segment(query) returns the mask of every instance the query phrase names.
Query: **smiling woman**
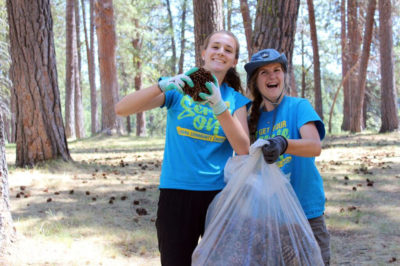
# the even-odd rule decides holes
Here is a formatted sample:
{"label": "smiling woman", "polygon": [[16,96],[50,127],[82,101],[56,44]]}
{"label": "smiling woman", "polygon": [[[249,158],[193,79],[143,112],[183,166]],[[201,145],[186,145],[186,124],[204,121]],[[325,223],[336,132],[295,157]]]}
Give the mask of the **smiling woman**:
{"label": "smiling woman", "polygon": [[249,125],[252,140],[259,139],[266,139],[270,141],[262,147],[264,159],[268,164],[276,163],[290,178],[291,184],[298,197],[320,247],[322,256],[325,264],[329,265],[330,257],[329,236],[324,219],[325,196],[322,179],[316,167],[314,157],[321,154],[321,141],[325,135],[324,123],[306,99],[285,96],[285,77],[287,69],[287,61],[286,56],[273,49],[264,49],[253,55],[249,63],[245,65],[248,76],[248,85],[254,99],[251,109]]}
{"label": "smiling woman", "polygon": [[[161,78],[158,83],[146,89],[137,91],[124,97],[115,107],[116,113],[123,116],[159,107],[167,107],[167,124],[164,157],[159,185],[160,193],[157,215],[156,226],[162,265],[190,265],[192,253],[204,231],[204,226],[207,209],[209,204],[217,193],[224,188],[223,170],[228,159],[235,152],[239,154],[247,154],[249,150],[249,143],[246,105],[250,102],[243,94],[240,79],[235,69],[238,60],[239,44],[235,36],[227,31],[217,31],[206,38],[201,54],[203,61],[202,66],[193,68],[185,73],[173,77]],[[195,90],[198,85],[207,89],[198,95],[201,101],[191,94],[187,96],[188,90],[184,87],[189,87]],[[212,81],[202,80],[202,84],[198,84],[197,75],[202,75],[203,70],[209,72]]]}

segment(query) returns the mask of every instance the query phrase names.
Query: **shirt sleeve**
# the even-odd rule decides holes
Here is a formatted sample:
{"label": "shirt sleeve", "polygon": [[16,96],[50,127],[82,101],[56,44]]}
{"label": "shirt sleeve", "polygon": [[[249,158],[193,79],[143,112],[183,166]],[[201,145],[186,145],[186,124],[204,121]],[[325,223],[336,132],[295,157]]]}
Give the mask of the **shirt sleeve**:
{"label": "shirt sleeve", "polygon": [[159,107],[164,108],[165,106],[168,110],[169,109],[175,104],[179,101],[181,95],[178,91],[174,90],[170,90],[170,91],[165,92],[165,100],[164,104]]}
{"label": "shirt sleeve", "polygon": [[300,101],[297,107],[297,119],[298,131],[304,125],[309,122],[314,122],[318,131],[320,138],[320,140],[323,140],[326,134],[325,129],[324,123],[311,105],[309,101],[305,99],[301,100],[303,101]]}
{"label": "shirt sleeve", "polygon": [[235,91],[235,102],[236,100],[235,109],[234,108],[233,113],[237,110],[244,106],[246,106],[247,111],[251,105],[251,101],[249,99],[239,92]]}

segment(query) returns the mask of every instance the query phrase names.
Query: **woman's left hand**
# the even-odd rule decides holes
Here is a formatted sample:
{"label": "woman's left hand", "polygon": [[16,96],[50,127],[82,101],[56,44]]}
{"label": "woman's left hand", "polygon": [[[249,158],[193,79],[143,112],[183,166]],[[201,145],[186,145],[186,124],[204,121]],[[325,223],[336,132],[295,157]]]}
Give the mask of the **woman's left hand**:
{"label": "woman's left hand", "polygon": [[199,93],[199,97],[206,101],[204,102],[209,104],[209,105],[212,109],[215,115],[217,116],[221,114],[226,110],[227,110],[227,107],[225,103],[222,99],[219,84],[217,78],[213,75],[214,82],[206,82],[205,85],[206,86],[210,93],[210,94],[203,93]]}

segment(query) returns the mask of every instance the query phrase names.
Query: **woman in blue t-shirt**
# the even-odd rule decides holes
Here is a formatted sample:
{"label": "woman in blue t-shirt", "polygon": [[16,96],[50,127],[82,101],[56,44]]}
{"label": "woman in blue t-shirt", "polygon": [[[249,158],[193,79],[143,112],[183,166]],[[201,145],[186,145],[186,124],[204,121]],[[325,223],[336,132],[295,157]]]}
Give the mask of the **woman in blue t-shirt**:
{"label": "woman in blue t-shirt", "polygon": [[204,231],[204,226],[207,209],[209,204],[217,193],[222,190],[225,185],[223,178],[223,171],[226,161],[233,153],[240,154],[248,154],[250,144],[247,123],[247,112],[246,105],[251,101],[242,95],[242,89],[240,79],[235,69],[239,55],[239,43],[237,39],[230,31],[217,31],[206,38],[201,54],[203,62],[202,67],[211,72],[217,80],[205,84],[211,94],[200,94],[204,102],[195,102],[190,96],[182,94],[182,88],[187,84],[193,87],[193,83],[189,76],[198,69],[194,68],[185,73],[169,78],[162,79],[156,84],[148,88],[129,94],[118,103],[115,108],[117,114],[123,116],[145,111],[157,107],[167,108],[167,123],[164,156],[160,179],[160,195],[158,205],[156,226],[162,265],[190,265],[192,253]]}
{"label": "woman in blue t-shirt", "polygon": [[307,99],[285,96],[285,78],[287,70],[287,57],[273,49],[264,49],[254,54],[251,58],[250,62],[245,65],[248,79],[248,87],[254,99],[250,110],[249,127],[251,142],[259,138],[267,139],[269,143],[262,148],[265,161],[270,164],[275,162],[289,178],[312,229],[315,237],[320,247],[323,260],[325,264],[329,264],[330,259],[329,236],[323,216],[325,203],[325,197],[322,179],[315,165],[315,156],[319,156],[321,152],[321,141],[325,135],[324,124]]}

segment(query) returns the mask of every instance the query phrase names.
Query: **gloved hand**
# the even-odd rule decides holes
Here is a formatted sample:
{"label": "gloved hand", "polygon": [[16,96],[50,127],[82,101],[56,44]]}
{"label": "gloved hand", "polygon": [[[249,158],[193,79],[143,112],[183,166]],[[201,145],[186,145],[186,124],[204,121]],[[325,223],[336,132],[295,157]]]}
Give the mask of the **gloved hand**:
{"label": "gloved hand", "polygon": [[275,162],[279,157],[281,155],[286,151],[288,144],[288,143],[285,137],[279,135],[269,139],[268,138],[269,144],[265,144],[262,148],[264,159],[268,164],[271,164]]}
{"label": "gloved hand", "polygon": [[227,108],[226,104],[225,103],[222,99],[218,81],[216,77],[213,75],[214,82],[206,82],[205,85],[210,92],[210,94],[203,93],[199,93],[199,97],[206,101],[204,102],[209,104],[209,105],[212,109],[215,115],[217,116],[223,113]]}
{"label": "gloved hand", "polygon": [[198,70],[198,69],[199,68],[195,67],[188,71],[183,74],[180,74],[173,77],[162,79],[159,80],[158,85],[162,92],[164,92],[175,89],[176,90],[181,93],[183,93],[183,88],[185,85],[185,81],[190,87],[194,86],[193,82],[189,76],[190,75]]}

